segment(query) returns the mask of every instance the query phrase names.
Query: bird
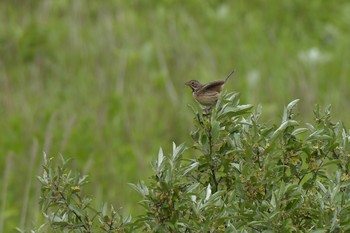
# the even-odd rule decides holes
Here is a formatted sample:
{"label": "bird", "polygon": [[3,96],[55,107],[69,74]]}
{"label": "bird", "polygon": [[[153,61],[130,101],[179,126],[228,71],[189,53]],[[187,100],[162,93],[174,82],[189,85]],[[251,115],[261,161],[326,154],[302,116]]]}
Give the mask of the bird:
{"label": "bird", "polygon": [[192,94],[195,100],[200,104],[205,107],[204,113],[205,112],[206,113],[210,112],[211,108],[215,105],[219,97],[224,85],[228,79],[230,77],[234,74],[234,70],[223,80],[219,80],[210,82],[206,84],[201,84],[199,81],[195,80],[191,80],[185,83],[185,85],[189,86],[192,90]]}

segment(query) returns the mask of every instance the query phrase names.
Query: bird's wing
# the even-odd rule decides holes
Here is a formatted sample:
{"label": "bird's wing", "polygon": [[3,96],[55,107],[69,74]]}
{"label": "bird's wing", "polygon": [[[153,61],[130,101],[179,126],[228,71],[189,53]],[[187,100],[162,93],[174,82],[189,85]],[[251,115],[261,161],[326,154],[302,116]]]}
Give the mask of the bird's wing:
{"label": "bird's wing", "polygon": [[199,93],[202,93],[210,91],[217,92],[221,92],[222,88],[223,84],[224,86],[225,81],[221,80],[217,81],[214,81],[204,85],[201,89],[200,87]]}

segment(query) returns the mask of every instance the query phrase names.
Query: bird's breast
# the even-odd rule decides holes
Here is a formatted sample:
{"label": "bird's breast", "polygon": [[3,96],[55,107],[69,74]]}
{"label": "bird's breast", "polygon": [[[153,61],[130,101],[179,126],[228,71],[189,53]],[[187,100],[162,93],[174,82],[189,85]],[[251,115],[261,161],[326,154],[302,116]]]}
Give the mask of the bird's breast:
{"label": "bird's breast", "polygon": [[208,92],[199,94],[195,92],[194,91],[193,95],[196,100],[202,105],[207,106],[211,106],[215,104],[219,97],[220,92]]}

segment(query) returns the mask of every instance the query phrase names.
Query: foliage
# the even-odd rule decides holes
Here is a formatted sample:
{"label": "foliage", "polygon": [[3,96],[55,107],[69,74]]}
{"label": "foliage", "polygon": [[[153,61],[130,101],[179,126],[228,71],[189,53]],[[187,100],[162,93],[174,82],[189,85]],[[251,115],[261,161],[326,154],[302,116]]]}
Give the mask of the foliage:
{"label": "foliage", "polygon": [[[68,161],[61,158],[61,164],[55,168],[53,167],[51,159],[47,160],[46,155],[44,155],[44,167],[43,175],[38,177],[41,184],[41,197],[40,202],[43,214],[50,224],[50,228],[64,232],[94,232],[98,229],[102,232],[123,232],[124,226],[132,219],[128,218],[123,218],[112,206],[109,211],[106,203],[100,211],[99,211],[92,207],[91,203],[92,199],[81,193],[81,189],[87,182],[87,176],[72,175],[71,171],[67,169]],[[43,224],[37,232],[40,232],[45,229]]]}
{"label": "foliage", "polygon": [[43,210],[52,227],[75,230],[75,232],[89,232],[95,218],[99,218],[102,225],[112,222],[118,228],[107,232],[133,232],[137,231],[150,232],[347,232],[350,228],[350,135],[341,122],[332,123],[329,107],[322,111],[317,105],[314,112],[316,123],[303,126],[297,121],[295,107],[300,100],[294,100],[286,107],[280,124],[271,126],[260,122],[262,110],[261,105],[255,109],[250,105],[240,105],[237,93],[226,94],[220,99],[210,115],[202,115],[201,110],[193,107],[195,128],[191,134],[194,141],[189,159],[184,157],[185,145],[173,146],[173,152],[166,157],[160,148],[157,159],[152,162],[153,174],[151,181],[147,186],[143,181],[130,185],[143,196],[141,203],[146,212],[134,219],[107,217],[103,212],[93,211],[92,215],[88,213],[91,209],[87,200],[80,195],[80,187],[85,181],[84,177],[80,179],[72,179],[69,172],[63,172],[66,162],[53,173],[50,164],[46,163],[44,174],[40,179],[42,186],[42,202]]}
{"label": "foliage", "polygon": [[[349,67],[350,1],[298,0],[259,0],[211,1],[137,0],[72,1],[62,0],[53,1],[41,0],[30,1],[12,0],[0,0],[0,103],[0,169],[1,173],[0,186],[1,195],[0,232],[11,232],[16,225],[26,230],[42,221],[41,213],[37,213],[39,188],[35,178],[41,171],[41,150],[50,155],[59,154],[75,158],[74,168],[88,174],[94,174],[90,178],[91,185],[85,186],[85,191],[95,196],[96,202],[101,203],[105,201],[117,206],[123,205],[126,212],[137,213],[142,209],[137,203],[138,195],[128,187],[127,182],[134,182],[152,173],[147,162],[161,144],[165,152],[171,150],[170,141],[188,141],[191,122],[185,103],[191,102],[190,92],[184,89],[184,82],[192,79],[207,82],[219,79],[232,69],[237,70],[237,76],[226,85],[226,90],[240,90],[242,101],[265,106],[263,118],[276,122],[282,107],[290,99],[299,98],[304,100],[299,107],[303,119],[311,119],[313,103],[332,104],[332,113],[349,124]],[[111,183],[119,189],[110,189]]]}

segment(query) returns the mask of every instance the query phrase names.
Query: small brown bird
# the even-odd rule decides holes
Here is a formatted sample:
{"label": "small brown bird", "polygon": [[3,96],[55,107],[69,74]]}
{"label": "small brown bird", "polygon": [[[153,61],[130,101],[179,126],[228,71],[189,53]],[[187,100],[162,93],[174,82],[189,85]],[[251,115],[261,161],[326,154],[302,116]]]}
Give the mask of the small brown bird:
{"label": "small brown bird", "polygon": [[224,85],[229,77],[233,74],[235,74],[233,70],[225,79],[226,80],[221,80],[215,81],[205,84],[201,84],[199,81],[195,80],[191,80],[185,83],[185,85],[189,86],[192,90],[192,94],[195,100],[198,102],[202,105],[206,107],[205,112],[207,113],[211,108],[217,101],[222,90]]}

